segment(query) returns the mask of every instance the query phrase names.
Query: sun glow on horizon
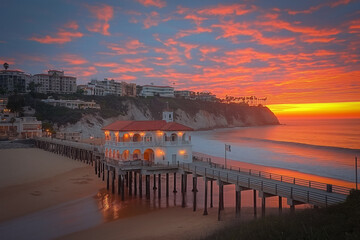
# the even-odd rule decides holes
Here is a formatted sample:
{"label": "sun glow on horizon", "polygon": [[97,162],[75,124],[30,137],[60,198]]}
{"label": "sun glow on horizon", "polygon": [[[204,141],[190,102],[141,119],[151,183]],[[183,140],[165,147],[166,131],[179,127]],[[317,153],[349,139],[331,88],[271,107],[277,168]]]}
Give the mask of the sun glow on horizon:
{"label": "sun glow on horizon", "polygon": [[312,103],[290,104],[275,104],[266,106],[272,111],[273,111],[276,116],[281,117],[301,117],[332,118],[360,118],[360,102],[335,102],[333,103]]}

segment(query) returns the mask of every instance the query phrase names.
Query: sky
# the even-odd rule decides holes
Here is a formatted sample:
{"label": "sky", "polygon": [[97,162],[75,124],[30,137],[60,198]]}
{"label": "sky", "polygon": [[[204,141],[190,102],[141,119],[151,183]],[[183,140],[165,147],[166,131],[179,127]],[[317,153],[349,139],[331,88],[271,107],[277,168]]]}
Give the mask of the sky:
{"label": "sky", "polygon": [[111,0],[107,1],[79,0],[0,0],[0,22],[0,63],[8,62],[11,69],[19,69],[31,74],[43,73],[50,69],[64,70],[66,75],[77,76],[77,84],[84,84],[93,79],[111,78],[120,81],[132,82],[140,85],[149,84],[174,86],[176,90],[209,91],[220,97],[231,96],[256,96],[260,98],[267,97],[267,102],[272,110],[279,114],[297,111],[309,109],[311,103],[313,113],[319,113],[318,109],[326,109],[334,114],[343,114],[340,110],[348,109],[347,116],[360,116],[360,0],[303,0],[299,1],[277,0],[271,1],[265,0],[225,1],[203,0],[193,1],[157,0]]}

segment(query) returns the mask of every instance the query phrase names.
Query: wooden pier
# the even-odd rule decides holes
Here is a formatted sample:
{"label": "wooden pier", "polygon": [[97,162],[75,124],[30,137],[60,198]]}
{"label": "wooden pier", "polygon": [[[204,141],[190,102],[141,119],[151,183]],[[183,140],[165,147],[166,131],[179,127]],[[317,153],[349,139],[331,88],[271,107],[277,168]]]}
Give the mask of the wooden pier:
{"label": "wooden pier", "polygon": [[198,192],[197,179],[202,177],[205,183],[203,192],[204,196],[204,215],[208,215],[208,207],[213,208],[213,182],[217,182],[219,191],[218,208],[218,220],[221,220],[221,214],[224,209],[224,185],[235,185],[235,212],[236,216],[240,216],[241,210],[241,193],[244,191],[253,191],[253,197],[254,215],[258,214],[256,202],[257,195],[262,199],[261,203],[261,215],[264,216],[266,208],[266,198],[274,197],[278,197],[279,201],[279,212],[282,208],[282,197],[286,198],[291,211],[295,211],[295,206],[301,204],[310,204],[319,207],[325,207],[345,201],[345,200],[351,189],[343,187],[279,175],[251,169],[235,168],[226,168],[222,165],[216,164],[209,162],[195,161],[192,163],[184,163],[173,165],[154,165],[149,162],[140,160],[130,161],[124,162],[106,158],[104,156],[103,150],[100,146],[88,144],[48,138],[35,138],[36,147],[77,160],[82,161],[94,167],[94,173],[106,183],[107,189],[114,194],[119,194],[122,200],[125,200],[125,191],[128,191],[128,195],[150,198],[151,186],[150,178],[153,178],[153,185],[152,190],[157,192],[157,197],[162,198],[161,186],[163,181],[161,176],[165,175],[165,197],[169,197],[170,190],[169,175],[173,174],[172,192],[177,193],[177,178],[180,178],[181,184],[180,190],[182,195],[182,208],[186,205],[187,180],[189,173],[192,177],[193,212],[197,210],[197,196]]}

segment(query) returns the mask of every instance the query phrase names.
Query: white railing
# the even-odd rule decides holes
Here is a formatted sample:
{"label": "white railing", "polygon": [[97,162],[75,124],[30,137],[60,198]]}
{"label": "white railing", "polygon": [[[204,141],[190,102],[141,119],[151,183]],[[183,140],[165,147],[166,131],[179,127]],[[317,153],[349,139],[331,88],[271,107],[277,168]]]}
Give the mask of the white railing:
{"label": "white railing", "polygon": [[203,176],[234,184],[240,186],[265,192],[271,194],[288,198],[301,202],[308,203],[320,206],[327,206],[345,201],[347,195],[341,191],[342,193],[329,192],[324,190],[297,185],[295,183],[283,182],[278,180],[265,178],[261,175],[253,175],[241,172],[233,171],[226,169],[218,168],[214,165],[213,167],[200,166],[195,164],[182,164],[181,167],[186,171],[192,172],[192,173]]}
{"label": "white railing", "polygon": [[181,146],[190,145],[190,142],[188,141],[179,141],[181,142],[173,141],[166,141],[154,142],[156,141],[148,142],[144,141],[138,142],[122,142],[110,141],[106,141],[105,146],[122,147],[137,147],[146,146],[150,147],[169,146]]}

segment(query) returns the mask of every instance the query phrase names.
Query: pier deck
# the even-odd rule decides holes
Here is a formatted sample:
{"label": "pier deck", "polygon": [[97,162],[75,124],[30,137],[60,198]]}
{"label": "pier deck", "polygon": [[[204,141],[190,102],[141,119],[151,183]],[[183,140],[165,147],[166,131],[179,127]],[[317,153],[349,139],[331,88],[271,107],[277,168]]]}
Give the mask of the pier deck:
{"label": "pier deck", "polygon": [[[254,194],[254,214],[256,214],[256,191],[262,199],[262,215],[265,215],[265,199],[271,197],[279,197],[279,209],[282,210],[282,197],[286,198],[291,210],[294,210],[296,205],[301,204],[309,204],[320,207],[325,207],[345,201],[345,200],[351,189],[344,187],[336,186],[329,184],[279,175],[252,169],[236,168],[231,167],[228,169],[221,165],[209,162],[195,161],[191,163],[179,163],[174,165],[166,164],[168,165],[153,164],[149,162],[141,160],[127,161],[126,162],[105,158],[101,146],[55,139],[43,138],[35,139],[37,147],[81,161],[94,166],[95,174],[104,181],[106,180],[107,189],[115,193],[116,186],[119,194],[124,201],[125,189],[132,195],[133,191],[135,196],[139,191],[139,196],[142,197],[143,181],[145,175],[145,193],[147,198],[150,198],[150,176],[153,176],[153,191],[158,190],[158,197],[161,198],[161,187],[157,188],[156,185],[161,186],[161,174],[166,174],[166,197],[169,197],[169,174],[174,174],[173,193],[177,192],[176,187],[176,174],[181,175],[181,191],[183,198],[183,202],[182,206],[185,207],[185,194],[187,187],[187,175],[191,173],[193,181],[193,189],[197,190],[197,178],[200,177],[204,178],[205,184],[204,195],[205,193],[204,215],[207,215],[208,199],[208,182],[211,182],[210,197],[210,207],[213,207],[213,181],[216,181],[219,187],[219,204],[218,219],[220,220],[221,210],[224,209],[223,185],[234,184],[236,189],[236,216],[240,215],[241,203],[241,191],[252,190]],[[197,191],[193,191],[193,210],[196,211],[196,199]]]}

